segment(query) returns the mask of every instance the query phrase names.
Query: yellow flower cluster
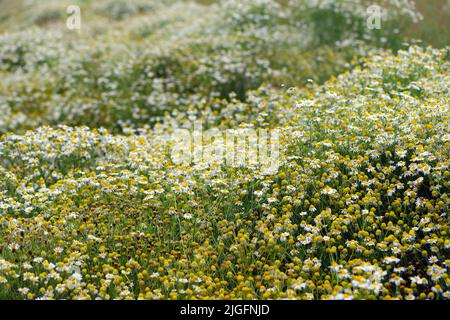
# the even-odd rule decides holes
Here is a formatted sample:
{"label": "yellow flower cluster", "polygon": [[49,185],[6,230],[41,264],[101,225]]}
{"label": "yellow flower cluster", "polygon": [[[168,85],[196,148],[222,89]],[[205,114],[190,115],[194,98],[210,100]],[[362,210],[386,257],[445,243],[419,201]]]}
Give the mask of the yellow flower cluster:
{"label": "yellow flower cluster", "polygon": [[[397,54],[382,53],[369,57],[364,64],[319,86],[314,84],[302,89],[277,90],[265,87],[248,93],[247,102],[214,100],[207,109],[198,104],[187,111],[169,116],[155,128],[119,134],[83,127],[43,127],[22,133],[8,133],[0,138],[0,298],[29,299],[448,299],[450,295],[449,217],[450,201],[450,118],[449,99],[450,67],[447,50],[412,47]],[[195,118],[206,119],[207,126],[225,129],[243,126],[278,129],[282,132],[280,167],[276,174],[263,176],[248,167],[210,166],[200,168],[173,164],[170,155],[171,140],[166,133],[178,127],[188,127]]]}

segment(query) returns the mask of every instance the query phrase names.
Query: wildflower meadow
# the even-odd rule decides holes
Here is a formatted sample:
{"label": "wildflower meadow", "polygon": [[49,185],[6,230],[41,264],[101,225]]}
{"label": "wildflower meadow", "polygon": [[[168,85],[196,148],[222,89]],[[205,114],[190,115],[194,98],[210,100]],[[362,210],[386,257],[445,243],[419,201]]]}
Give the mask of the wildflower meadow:
{"label": "wildflower meadow", "polygon": [[208,1],[156,0],[4,0],[0,2],[0,299],[99,299],[342,300],[352,299],[445,300],[450,298],[450,5],[447,1],[371,0],[247,0]]}

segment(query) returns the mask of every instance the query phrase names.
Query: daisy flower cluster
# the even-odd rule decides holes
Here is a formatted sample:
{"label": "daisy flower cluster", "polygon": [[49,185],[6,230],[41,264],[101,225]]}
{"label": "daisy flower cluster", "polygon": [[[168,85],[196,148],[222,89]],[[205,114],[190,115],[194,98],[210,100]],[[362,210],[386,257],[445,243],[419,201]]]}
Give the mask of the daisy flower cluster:
{"label": "daisy flower cluster", "polygon": [[259,175],[249,168],[176,166],[170,158],[170,138],[164,133],[174,126],[185,126],[189,117],[172,117],[153,129],[114,135],[103,129],[95,130],[84,127],[44,127],[23,133],[8,133],[1,138],[0,197],[0,297],[33,299],[233,299],[237,298],[294,299],[441,299],[449,296],[449,158],[450,145],[449,126],[449,66],[446,50],[412,47],[395,55],[387,53],[370,57],[365,64],[324,83],[307,88],[275,91],[263,88],[250,93],[247,104],[232,103],[222,109],[191,110],[190,118],[202,116],[213,119],[209,124],[224,128],[245,124],[257,127],[275,126],[282,131],[282,156],[280,170],[274,175]]}
{"label": "daisy flower cluster", "polygon": [[[381,42],[387,47],[374,46],[383,34],[361,35],[356,28],[333,38],[353,43],[335,51],[314,21],[332,7],[357,27],[363,2],[323,1],[310,8],[305,0],[285,3],[269,0],[215,2],[210,5],[181,1],[79,1],[89,7],[79,34],[48,30],[59,24],[61,1],[30,1],[30,8],[16,16],[26,31],[12,29],[0,35],[0,299],[441,299],[450,298],[450,167],[450,69],[449,48],[413,46],[398,51],[396,38]],[[200,120],[205,130],[275,130],[279,136],[275,173],[261,171],[258,163],[234,166],[213,157],[205,163],[179,163],[173,154],[175,130],[190,130]],[[398,6],[392,17],[416,17],[412,7]],[[191,148],[211,148],[213,141],[195,141]],[[387,8],[403,2],[383,1]],[[305,36],[295,38],[293,30]]]}

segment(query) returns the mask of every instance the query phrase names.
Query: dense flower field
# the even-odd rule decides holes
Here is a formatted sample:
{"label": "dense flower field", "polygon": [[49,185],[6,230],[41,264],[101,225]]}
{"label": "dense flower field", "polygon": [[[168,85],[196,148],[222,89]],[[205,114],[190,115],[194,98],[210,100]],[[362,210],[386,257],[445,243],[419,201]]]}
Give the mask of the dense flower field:
{"label": "dense flower field", "polygon": [[[66,1],[31,2],[31,10],[19,10],[15,27],[0,26],[0,153],[0,299],[28,299],[448,299],[450,295],[450,85],[450,49],[404,43],[401,21],[420,22],[421,16],[408,1],[380,1],[387,9],[381,30],[365,30],[365,1],[226,1],[209,5],[180,1],[77,1],[85,12],[81,31],[64,30]],[[192,129],[199,120],[205,129],[224,130],[249,129],[279,132],[276,172],[264,173],[259,163],[233,166],[215,157],[199,163],[179,163],[173,156],[175,131]],[[190,149],[207,148],[213,141],[193,139]],[[329,23],[331,29],[324,30],[317,21]]]}

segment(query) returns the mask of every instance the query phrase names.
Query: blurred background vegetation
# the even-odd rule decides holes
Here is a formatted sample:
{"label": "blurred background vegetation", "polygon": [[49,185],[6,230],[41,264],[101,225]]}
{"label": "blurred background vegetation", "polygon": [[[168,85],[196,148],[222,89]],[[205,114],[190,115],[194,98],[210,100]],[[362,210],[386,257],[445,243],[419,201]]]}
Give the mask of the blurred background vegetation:
{"label": "blurred background vegetation", "polygon": [[[361,63],[367,55],[380,51],[395,51],[415,43],[443,48],[449,44],[450,10],[447,0],[417,0],[414,7],[409,0],[351,0],[278,0],[225,1],[139,0],[0,0],[0,132],[23,130],[46,124],[86,125],[120,131],[125,127],[150,126],[167,115],[193,108],[218,108],[229,100],[246,101],[249,91],[264,86],[282,87],[303,86],[309,82],[322,83],[332,77]],[[368,5],[380,4],[386,11],[380,30],[369,30],[366,25]],[[67,7],[72,4],[79,5],[82,13],[82,30],[71,31],[66,28]]]}
{"label": "blurred background vegetation", "polygon": [[[54,28],[65,24],[66,13],[62,9],[70,3],[78,4],[83,8],[88,8],[92,5],[93,1],[88,0],[68,1],[59,1],[45,0],[41,1],[25,0],[0,0],[0,32],[5,32],[19,30],[34,25],[49,28]],[[407,21],[408,29],[407,27],[406,34],[411,37],[420,39],[425,43],[437,47],[444,47],[449,44],[450,36],[450,4],[448,0],[415,0],[416,8],[423,16],[423,20],[419,23],[414,23]],[[218,0],[193,0],[190,2],[195,2],[206,6],[218,3]],[[89,9],[83,11],[83,18],[88,19],[92,18],[99,19],[98,15],[89,14]],[[126,1],[119,0],[109,2],[116,2],[116,8],[125,7]],[[377,0],[362,0],[368,5],[377,3]],[[276,0],[282,5],[286,5],[291,0]],[[144,10],[135,14],[146,14]],[[115,7],[112,3],[109,8]],[[166,0],[160,2],[171,2]]]}

